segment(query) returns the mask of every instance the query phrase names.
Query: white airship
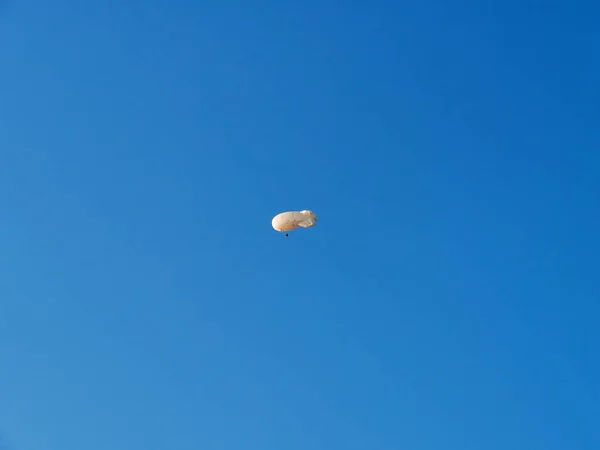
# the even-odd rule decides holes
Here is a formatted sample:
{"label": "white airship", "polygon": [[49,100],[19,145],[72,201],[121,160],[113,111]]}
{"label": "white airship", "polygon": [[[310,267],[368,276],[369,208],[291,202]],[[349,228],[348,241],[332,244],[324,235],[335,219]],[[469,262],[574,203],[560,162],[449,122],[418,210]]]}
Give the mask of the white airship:
{"label": "white airship", "polygon": [[309,228],[314,226],[317,222],[317,216],[312,211],[306,210],[301,211],[291,211],[283,212],[275,216],[272,220],[272,227],[279,232],[285,232],[288,237],[288,232],[298,228]]}

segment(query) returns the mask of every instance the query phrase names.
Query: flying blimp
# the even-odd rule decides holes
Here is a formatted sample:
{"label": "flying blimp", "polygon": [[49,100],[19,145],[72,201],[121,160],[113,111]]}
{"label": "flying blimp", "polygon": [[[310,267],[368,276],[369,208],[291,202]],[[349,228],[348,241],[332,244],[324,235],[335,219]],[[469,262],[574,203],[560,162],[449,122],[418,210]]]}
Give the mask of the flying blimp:
{"label": "flying blimp", "polygon": [[309,228],[314,226],[317,222],[317,216],[312,211],[306,210],[301,211],[291,211],[283,212],[275,216],[272,220],[272,227],[279,232],[285,232],[285,235],[288,236],[288,232],[298,228]]}

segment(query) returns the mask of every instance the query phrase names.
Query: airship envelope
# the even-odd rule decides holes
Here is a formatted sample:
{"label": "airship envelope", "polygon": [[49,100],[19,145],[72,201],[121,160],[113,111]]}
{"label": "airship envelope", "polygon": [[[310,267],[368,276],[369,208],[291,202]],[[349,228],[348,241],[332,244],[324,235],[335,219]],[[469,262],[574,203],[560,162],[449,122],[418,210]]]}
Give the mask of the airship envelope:
{"label": "airship envelope", "polygon": [[306,210],[301,211],[293,211],[283,212],[275,216],[272,220],[272,227],[279,232],[286,232],[299,228],[309,228],[314,226],[317,222],[317,216],[312,211]]}

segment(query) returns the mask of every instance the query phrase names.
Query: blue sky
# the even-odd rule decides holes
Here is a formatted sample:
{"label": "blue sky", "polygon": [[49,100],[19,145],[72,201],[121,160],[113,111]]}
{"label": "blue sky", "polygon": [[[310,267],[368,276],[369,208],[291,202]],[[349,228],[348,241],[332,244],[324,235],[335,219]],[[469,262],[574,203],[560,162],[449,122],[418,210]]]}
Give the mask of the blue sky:
{"label": "blue sky", "polygon": [[[409,450],[584,450],[600,448],[599,272],[600,118],[599,2],[463,1],[356,2],[326,1],[123,1],[87,2],[8,0],[0,12],[0,438],[9,450],[198,450]],[[280,211],[310,209],[320,216],[318,226],[283,237],[271,229],[271,218]]]}

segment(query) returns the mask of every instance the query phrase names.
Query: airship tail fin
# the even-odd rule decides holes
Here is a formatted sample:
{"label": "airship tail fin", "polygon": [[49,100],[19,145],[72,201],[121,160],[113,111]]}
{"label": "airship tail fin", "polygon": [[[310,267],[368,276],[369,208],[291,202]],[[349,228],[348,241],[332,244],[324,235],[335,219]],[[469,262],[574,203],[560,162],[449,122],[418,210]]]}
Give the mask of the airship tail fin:
{"label": "airship tail fin", "polygon": [[316,219],[312,218],[310,218],[298,223],[299,226],[304,228],[308,228],[314,226],[316,223]]}

